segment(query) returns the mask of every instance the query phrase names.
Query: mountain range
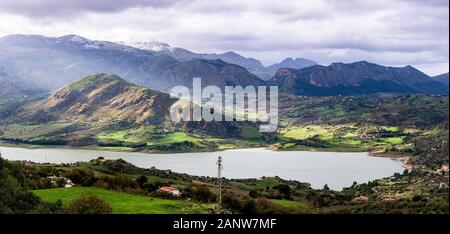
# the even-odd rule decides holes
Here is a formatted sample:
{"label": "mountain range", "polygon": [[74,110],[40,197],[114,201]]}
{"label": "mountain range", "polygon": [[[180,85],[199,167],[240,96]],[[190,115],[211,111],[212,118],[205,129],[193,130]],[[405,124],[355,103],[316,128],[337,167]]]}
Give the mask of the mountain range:
{"label": "mountain range", "polygon": [[297,95],[316,96],[359,95],[381,93],[420,93],[441,94],[448,95],[448,86],[432,78],[411,66],[399,67],[387,67],[364,61],[349,64],[339,63],[334,63],[328,66],[316,65],[301,69],[295,69],[283,68],[279,70],[275,76],[268,81],[268,85],[274,85],[279,87],[280,92]]}
{"label": "mountain range", "polygon": [[266,68],[270,73],[271,74],[275,75],[278,70],[282,68],[302,69],[303,68],[309,67],[315,65],[317,65],[318,64],[314,61],[302,58],[298,58],[294,59],[290,58],[286,58],[286,59],[279,63],[274,64],[269,66]]}
{"label": "mountain range", "polygon": [[[233,52],[221,54],[197,54],[185,49],[172,47],[164,43],[137,43],[130,45],[105,41],[92,40],[75,35],[68,35],[60,37],[47,37],[39,35],[11,35],[0,38],[0,85],[9,88],[0,90],[0,96],[25,95],[54,90],[93,73],[110,73],[121,77],[128,82],[162,92],[167,92],[176,85],[192,86],[192,78],[201,77],[203,86],[214,85],[219,87],[240,85],[244,86],[277,85],[282,92],[298,95],[325,96],[336,95],[361,95],[377,93],[417,93],[448,94],[448,77],[445,84],[445,77],[430,77],[411,66],[401,67],[387,67],[363,61],[349,64],[335,63],[328,66],[317,65],[314,61],[303,59],[285,59],[280,63],[265,67],[258,60],[244,57]],[[273,71],[273,76],[266,81],[256,74],[270,74]]]}
{"label": "mountain range", "polygon": [[433,79],[446,85],[449,86],[449,73],[444,73],[446,74],[443,74],[432,77]]}
{"label": "mountain range", "polygon": [[20,80],[29,84],[34,87],[50,90],[60,87],[90,74],[103,72],[115,74],[130,82],[157,90],[168,92],[170,88],[179,85],[192,86],[192,77],[202,77],[204,84],[217,86],[246,84],[245,80],[249,80],[248,84],[263,84],[263,81],[240,66],[217,60],[194,59],[181,61],[168,55],[105,41],[90,40],[76,35],[68,35],[61,37],[45,37],[38,35],[10,35],[0,39],[0,68]]}
{"label": "mountain range", "polygon": [[0,97],[7,97],[16,96],[14,97],[20,96],[25,97],[32,96],[45,93],[45,91],[30,85],[25,82],[23,82],[15,77],[14,77],[9,74],[0,66]]}
{"label": "mountain range", "polygon": [[253,58],[247,58],[241,55],[231,51],[224,53],[218,53],[220,54],[212,53],[208,54],[204,53],[197,53],[178,47],[171,47],[168,43],[156,42],[138,42],[127,44],[123,42],[119,42],[120,44],[127,45],[137,48],[161,54],[167,54],[181,61],[196,59],[215,60],[219,59],[225,62],[238,65],[244,67],[250,72],[256,75],[262,79],[266,80],[273,76],[279,68],[290,68],[299,69],[318,64],[315,61],[302,58],[296,58],[295,60],[291,58],[287,58],[279,63],[276,63],[266,67],[258,60]]}

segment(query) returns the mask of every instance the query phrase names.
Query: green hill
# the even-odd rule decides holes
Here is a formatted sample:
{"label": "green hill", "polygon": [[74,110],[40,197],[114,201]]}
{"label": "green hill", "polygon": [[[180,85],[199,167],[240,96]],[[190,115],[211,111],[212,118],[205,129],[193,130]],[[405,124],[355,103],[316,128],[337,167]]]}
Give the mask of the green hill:
{"label": "green hill", "polygon": [[53,121],[86,122],[94,122],[98,125],[102,125],[119,122],[142,124],[151,123],[159,124],[165,121],[165,116],[169,114],[169,108],[175,100],[171,99],[169,95],[137,86],[127,82],[121,78],[115,75],[104,73],[99,73],[88,76],[69,85],[61,88],[52,93],[50,96],[42,100],[30,103],[24,106],[18,111],[18,115],[29,122],[42,123]]}

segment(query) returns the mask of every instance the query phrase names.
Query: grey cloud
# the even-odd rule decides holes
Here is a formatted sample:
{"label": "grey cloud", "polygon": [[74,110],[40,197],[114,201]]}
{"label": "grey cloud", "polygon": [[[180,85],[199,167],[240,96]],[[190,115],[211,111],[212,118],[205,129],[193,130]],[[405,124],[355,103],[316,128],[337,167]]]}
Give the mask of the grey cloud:
{"label": "grey cloud", "polygon": [[448,8],[449,4],[449,1],[447,0],[402,0],[407,3],[411,3],[413,2],[418,4],[427,5],[443,6],[443,7],[447,6]]}
{"label": "grey cloud", "polygon": [[161,8],[168,7],[181,0],[63,0],[47,0],[43,1],[29,0],[2,0],[0,3],[0,11],[21,15],[33,18],[49,18],[58,17],[67,19],[67,17],[79,15],[86,12],[107,13],[111,13],[123,11],[130,8],[139,7],[148,7]]}
{"label": "grey cloud", "polygon": [[[263,60],[267,63],[275,62],[286,57],[308,57],[323,63],[342,61],[348,62],[360,60],[366,60],[387,65],[411,64],[443,69],[447,70],[449,42],[449,19],[448,0],[288,0],[281,1],[265,0],[137,0],[77,0],[46,0],[42,1],[22,0],[0,0],[0,12],[28,16],[22,17],[14,16],[10,19],[20,18],[22,25],[19,32],[12,31],[14,24],[4,20],[0,28],[0,34],[19,33],[29,33],[58,35],[70,33],[86,35],[94,39],[115,40],[126,40],[130,38],[141,41],[152,40],[167,42],[174,46],[181,47],[199,52],[218,52],[233,51]],[[45,27],[37,20],[42,18],[58,18],[50,21],[51,25]],[[67,24],[66,19],[77,19]]]}
{"label": "grey cloud", "polygon": [[208,41],[209,46],[223,50],[229,50],[262,51],[291,50],[316,49],[352,49],[365,51],[382,52],[411,52],[429,51],[437,49],[442,51],[443,54],[448,48],[448,43],[439,39],[417,40],[388,39],[382,40],[370,40],[370,38],[352,39],[344,38],[340,39],[337,37],[326,40],[316,41],[312,40],[308,41],[286,40],[274,40],[270,38],[259,38],[255,36],[247,35],[237,34],[235,35],[218,35],[202,37],[199,41]]}

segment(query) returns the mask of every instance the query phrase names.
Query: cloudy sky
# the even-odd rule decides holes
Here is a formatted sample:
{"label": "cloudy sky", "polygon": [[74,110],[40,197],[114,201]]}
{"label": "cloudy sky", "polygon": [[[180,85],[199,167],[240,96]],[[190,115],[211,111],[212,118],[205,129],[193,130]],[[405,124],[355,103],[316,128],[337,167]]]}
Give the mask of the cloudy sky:
{"label": "cloudy sky", "polygon": [[294,0],[290,1],[238,0],[94,0],[0,0],[0,36],[11,34],[40,34],[48,36],[59,36],[67,34],[76,34],[92,39],[116,41],[160,41],[197,52],[218,52],[235,51],[245,56],[259,59],[266,65],[279,61],[287,57],[301,57],[313,59],[324,65],[334,62],[351,62],[365,60],[385,65],[397,66],[412,65],[431,75],[449,72],[449,0]]}

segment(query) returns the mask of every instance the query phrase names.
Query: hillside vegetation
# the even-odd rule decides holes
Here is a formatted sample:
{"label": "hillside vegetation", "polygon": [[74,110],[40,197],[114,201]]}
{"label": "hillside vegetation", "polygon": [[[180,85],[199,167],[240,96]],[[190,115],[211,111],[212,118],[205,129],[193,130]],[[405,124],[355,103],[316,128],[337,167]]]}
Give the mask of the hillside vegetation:
{"label": "hillside vegetation", "polygon": [[43,100],[30,103],[22,107],[18,112],[18,116],[23,119],[28,120],[32,123],[40,123],[58,120],[63,120],[75,122],[94,122],[98,125],[103,125],[118,122],[124,122],[140,124],[151,123],[159,123],[164,122],[166,113],[168,115],[168,107],[175,101],[170,99],[169,95],[150,90],[133,85],[114,75],[103,73],[89,76],[62,88],[56,91],[47,98]]}
{"label": "hillside vegetation", "polygon": [[449,100],[447,96],[413,95],[386,97],[303,97],[288,95],[280,95],[280,121],[278,133],[259,133],[257,124],[246,122],[189,122],[173,123],[169,116],[169,108],[177,100],[171,99],[168,95],[133,85],[114,75],[101,73],[89,76],[62,88],[45,98],[37,100],[30,99],[0,101],[0,108],[3,116],[0,120],[0,140],[11,143],[21,143],[39,145],[64,145],[98,147],[118,150],[160,152],[206,151],[253,146],[270,146],[274,149],[283,150],[302,150],[314,148],[322,150],[391,152],[415,154],[415,145],[433,135],[448,133],[448,108]]}
{"label": "hillside vegetation", "polygon": [[[309,184],[296,181],[289,181],[276,177],[264,177],[257,179],[223,179],[223,207],[217,206],[216,199],[218,194],[216,178],[175,173],[167,170],[137,168],[123,160],[110,161],[99,158],[88,162],[61,165],[51,164],[13,163],[16,170],[25,175],[22,180],[27,189],[33,189],[31,196],[38,195],[34,198],[39,206],[56,207],[58,212],[70,212],[68,206],[81,197],[91,194],[112,207],[112,213],[162,213],[241,213],[245,214],[304,213],[415,213],[448,213],[448,171],[414,169],[386,178],[379,179],[363,184],[355,184],[340,191],[332,191],[325,185],[323,189],[312,189]],[[160,186],[172,186],[181,189],[182,197],[176,197],[156,191]],[[63,188],[68,178],[76,185],[70,188]],[[33,212],[34,207],[24,207],[23,213]],[[52,212],[47,209],[40,212]],[[7,207],[13,204],[5,203]],[[54,175],[59,179],[53,180]],[[7,197],[2,197],[1,202]]]}

